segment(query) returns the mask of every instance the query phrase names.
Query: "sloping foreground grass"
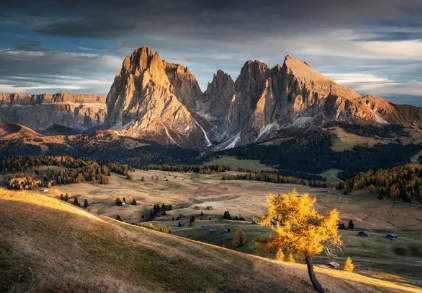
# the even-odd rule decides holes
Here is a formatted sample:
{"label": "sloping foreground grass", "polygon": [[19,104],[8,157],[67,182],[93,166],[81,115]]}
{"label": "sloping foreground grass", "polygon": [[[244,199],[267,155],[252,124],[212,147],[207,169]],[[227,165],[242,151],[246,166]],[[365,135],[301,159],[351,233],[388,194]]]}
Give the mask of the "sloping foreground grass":
{"label": "sloping foreground grass", "polygon": [[[12,192],[0,189],[0,292],[174,292],[313,292],[304,265],[281,263],[189,240],[172,235],[165,234],[129,225],[104,217],[98,217],[64,202],[35,193],[23,192]],[[400,285],[345,272],[325,269],[317,269],[319,279],[328,292],[421,292],[418,288]]]}

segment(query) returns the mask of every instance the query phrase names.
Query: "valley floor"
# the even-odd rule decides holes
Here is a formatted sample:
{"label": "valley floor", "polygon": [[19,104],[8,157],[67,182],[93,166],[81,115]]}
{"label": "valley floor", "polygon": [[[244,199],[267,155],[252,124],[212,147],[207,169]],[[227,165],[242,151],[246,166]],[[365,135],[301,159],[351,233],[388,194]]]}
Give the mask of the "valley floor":
{"label": "valley floor", "polygon": [[[422,259],[422,206],[387,200],[378,200],[375,195],[363,192],[344,195],[334,190],[324,192],[319,188],[287,184],[276,184],[252,181],[223,181],[220,174],[210,175],[201,175],[197,178],[190,173],[172,173],[157,171],[137,171],[132,173],[133,180],[127,180],[122,176],[113,174],[109,184],[105,185],[83,183],[54,187],[44,194],[57,199],[61,194],[77,195],[81,203],[86,198],[90,204],[87,210],[92,213],[115,219],[118,214],[125,222],[132,222],[142,225],[149,225],[150,222],[142,223],[142,214],[147,220],[154,204],[171,204],[174,208],[164,216],[157,217],[152,223],[166,226],[176,235],[207,243],[234,249],[232,243],[233,233],[209,235],[209,228],[219,228],[223,225],[233,231],[241,229],[245,232],[248,243],[237,251],[254,254],[256,238],[268,235],[271,230],[250,223],[253,219],[261,216],[265,211],[265,198],[269,193],[280,194],[296,189],[300,194],[305,192],[317,197],[317,209],[323,213],[335,208],[339,210],[342,221],[347,226],[350,219],[355,223],[355,229],[340,231],[344,241],[344,248],[338,252],[336,261],[343,265],[345,259],[349,256],[353,259],[357,272],[386,279],[399,279],[404,282],[421,281]],[[136,199],[138,205],[115,206],[115,197],[127,198],[131,196]],[[231,217],[242,215],[247,221],[234,221],[222,220],[223,211],[230,211]],[[373,234],[368,238],[356,236],[360,230],[370,230]],[[316,258],[316,263],[322,266],[329,260],[322,254]],[[393,232],[399,234],[399,239],[391,241],[384,236]],[[196,219],[192,226],[188,226],[191,215]],[[181,213],[181,220],[176,220]],[[180,221],[184,226],[178,227]],[[150,180],[158,176],[158,180]],[[209,211],[206,207],[213,207]]]}

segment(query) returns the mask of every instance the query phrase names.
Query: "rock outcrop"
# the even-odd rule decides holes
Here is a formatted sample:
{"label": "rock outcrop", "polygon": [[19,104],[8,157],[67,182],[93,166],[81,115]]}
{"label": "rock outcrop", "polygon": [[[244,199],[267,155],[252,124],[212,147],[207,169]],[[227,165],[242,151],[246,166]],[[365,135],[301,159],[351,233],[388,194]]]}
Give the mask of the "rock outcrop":
{"label": "rock outcrop", "polygon": [[93,127],[102,127],[106,114],[106,106],[104,97],[97,95],[63,93],[51,94],[47,93],[39,95],[34,95],[15,93],[13,94],[0,94],[0,122],[11,122],[21,124],[30,128],[36,131],[43,131],[54,125],[60,125],[80,131],[87,130]]}
{"label": "rock outcrop", "polygon": [[204,148],[210,144],[204,129],[194,117],[192,113],[202,95],[197,81],[187,68],[177,64],[168,63],[160,58],[158,53],[153,54],[149,48],[143,47],[135,50],[132,55],[125,58],[121,70],[116,76],[107,98],[107,106],[108,112],[106,122],[107,126],[122,135],[137,137],[155,141],[187,147],[193,147]]}

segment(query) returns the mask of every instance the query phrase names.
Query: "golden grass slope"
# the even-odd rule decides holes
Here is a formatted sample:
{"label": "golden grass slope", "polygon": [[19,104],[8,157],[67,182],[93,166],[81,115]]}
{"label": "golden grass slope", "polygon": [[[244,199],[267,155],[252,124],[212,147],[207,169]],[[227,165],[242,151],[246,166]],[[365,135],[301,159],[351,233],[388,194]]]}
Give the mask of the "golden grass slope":
{"label": "golden grass slope", "polygon": [[[165,234],[126,224],[104,217],[98,217],[64,202],[33,192],[13,192],[0,189],[0,292],[252,292],[313,292],[304,265],[281,263]],[[317,268],[318,277],[328,292],[422,292],[417,288],[378,280],[346,272]]]}

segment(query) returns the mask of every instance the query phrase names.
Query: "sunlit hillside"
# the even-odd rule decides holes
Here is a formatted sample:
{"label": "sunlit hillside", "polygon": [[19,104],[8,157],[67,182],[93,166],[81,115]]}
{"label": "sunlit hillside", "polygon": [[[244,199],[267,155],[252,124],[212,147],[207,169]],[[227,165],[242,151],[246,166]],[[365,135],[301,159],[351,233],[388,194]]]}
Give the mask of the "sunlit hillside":
{"label": "sunlit hillside", "polygon": [[[253,292],[313,292],[305,265],[282,263],[241,253],[122,223],[106,217],[99,217],[64,202],[33,192],[13,192],[0,189],[0,292]],[[422,292],[417,288],[374,279],[342,271],[317,268],[318,277],[328,292]]]}

